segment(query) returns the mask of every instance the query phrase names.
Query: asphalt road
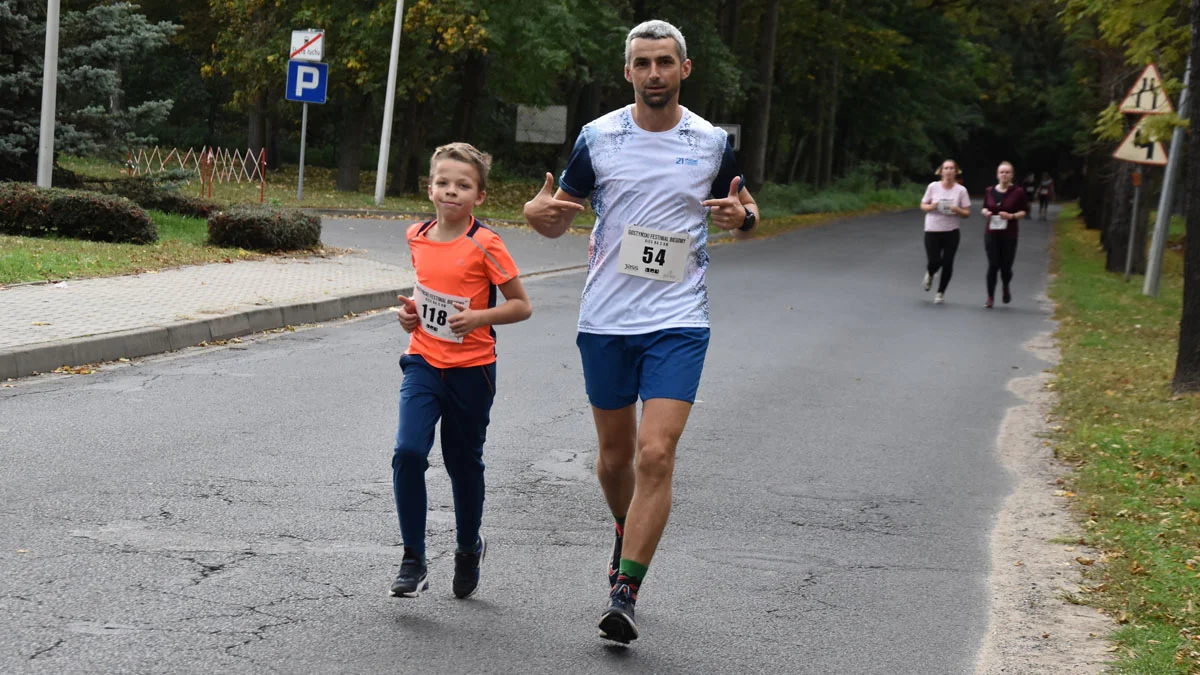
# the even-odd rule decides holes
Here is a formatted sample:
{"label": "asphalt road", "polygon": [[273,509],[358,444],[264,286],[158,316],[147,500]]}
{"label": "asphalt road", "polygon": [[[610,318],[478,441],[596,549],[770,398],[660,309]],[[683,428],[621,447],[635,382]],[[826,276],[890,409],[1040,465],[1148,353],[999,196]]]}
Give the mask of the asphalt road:
{"label": "asphalt road", "polygon": [[[1046,283],[1046,224],[1024,223],[1012,305],[982,310],[984,260],[979,222],[970,221],[945,306],[920,290],[923,261],[920,215],[911,212],[849,221],[766,240],[713,247],[710,273],[714,333],[703,383],[677,462],[675,509],[638,604],[642,640],[622,649],[595,637],[612,529],[592,471],[594,436],[573,340],[582,272],[546,275],[527,283],[536,314],[526,323],[500,328],[499,389],[486,453],[489,489],[484,525],[490,544],[479,593],[465,602],[451,597],[453,522],[448,482],[435,451],[429,471],[431,591],[416,600],[386,597],[400,557],[389,466],[400,374],[396,362],[407,341],[392,317],[381,315],[233,346],[155,358],[81,377],[40,378],[0,391],[0,671],[8,673],[767,673],[915,675],[969,673],[986,627],[989,529],[1010,483],[996,456],[995,438],[1006,407],[1014,404],[1005,382],[1044,367],[1020,345],[1050,327],[1047,309],[1035,299]],[[586,241],[504,233],[526,271],[575,265]]]}

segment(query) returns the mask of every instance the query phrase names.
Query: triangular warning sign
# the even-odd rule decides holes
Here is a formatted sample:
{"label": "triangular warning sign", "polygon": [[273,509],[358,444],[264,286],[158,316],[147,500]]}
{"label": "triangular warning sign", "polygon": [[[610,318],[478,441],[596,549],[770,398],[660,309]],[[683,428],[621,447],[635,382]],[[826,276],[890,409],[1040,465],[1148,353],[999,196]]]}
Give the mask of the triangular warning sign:
{"label": "triangular warning sign", "polygon": [[1122,102],[1120,108],[1120,112],[1132,114],[1161,114],[1173,112],[1173,108],[1168,96],[1162,86],[1162,77],[1154,64],[1149,64],[1138,77]]}
{"label": "triangular warning sign", "polygon": [[1146,116],[1142,116],[1134,127],[1114,152],[1112,157],[1125,161],[1144,165],[1163,166],[1167,165],[1167,153],[1163,142],[1149,141],[1145,130]]}

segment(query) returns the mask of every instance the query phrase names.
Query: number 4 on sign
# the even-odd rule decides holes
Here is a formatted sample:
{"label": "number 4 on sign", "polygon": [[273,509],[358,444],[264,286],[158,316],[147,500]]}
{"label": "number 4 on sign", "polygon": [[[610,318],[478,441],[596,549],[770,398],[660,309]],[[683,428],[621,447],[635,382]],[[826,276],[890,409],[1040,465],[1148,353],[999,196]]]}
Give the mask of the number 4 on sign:
{"label": "number 4 on sign", "polygon": [[1162,142],[1149,140],[1145,127],[1148,116],[1142,116],[1134,127],[1124,139],[1112,156],[1120,160],[1143,165],[1163,166],[1167,164],[1167,152]]}

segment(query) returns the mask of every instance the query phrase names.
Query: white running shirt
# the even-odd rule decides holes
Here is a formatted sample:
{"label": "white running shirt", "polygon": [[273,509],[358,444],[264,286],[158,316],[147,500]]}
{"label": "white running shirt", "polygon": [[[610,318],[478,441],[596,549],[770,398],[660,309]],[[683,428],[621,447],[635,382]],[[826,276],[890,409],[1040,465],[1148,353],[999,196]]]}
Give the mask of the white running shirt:
{"label": "white running shirt", "polygon": [[[578,328],[579,332],[624,335],[644,334],[668,328],[709,326],[709,308],[706,285],[708,210],[700,204],[711,196],[728,197],[731,181],[742,177],[724,130],[683,108],[681,120],[673,129],[662,132],[646,132],[633,121],[631,104],[592,121],[582,129],[560,180],[560,188],[576,198],[588,197],[598,218],[590,239],[588,275],[582,295]],[[626,224],[690,235],[691,243],[683,280],[675,283],[624,274],[619,271],[620,247]]]}

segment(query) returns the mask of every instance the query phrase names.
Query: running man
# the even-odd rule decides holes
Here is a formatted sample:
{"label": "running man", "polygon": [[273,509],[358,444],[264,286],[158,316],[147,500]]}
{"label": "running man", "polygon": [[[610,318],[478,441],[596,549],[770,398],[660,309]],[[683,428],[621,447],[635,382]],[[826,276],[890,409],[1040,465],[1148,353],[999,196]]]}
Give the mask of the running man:
{"label": "running man", "polygon": [[[523,207],[526,221],[547,238],[563,235],[588,196],[598,219],[591,235],[588,275],[582,295],[577,341],[598,438],[597,476],[615,523],[616,540],[609,570],[610,599],[599,623],[600,637],[625,644],[639,637],[633,614],[637,595],[666,524],[672,501],[672,478],[676,449],[694,402],[709,340],[709,307],[705,280],[707,219],[739,239],[747,238],[757,223],[758,206],[745,188],[726,133],[678,104],[681,83],[691,72],[684,38],[675,26],[658,20],[641,23],[625,39],[625,77],[633,86],[636,102],[596,119],[582,129],[555,193],[549,172],[543,190]],[[636,400],[643,399],[640,425],[636,415]]]}

